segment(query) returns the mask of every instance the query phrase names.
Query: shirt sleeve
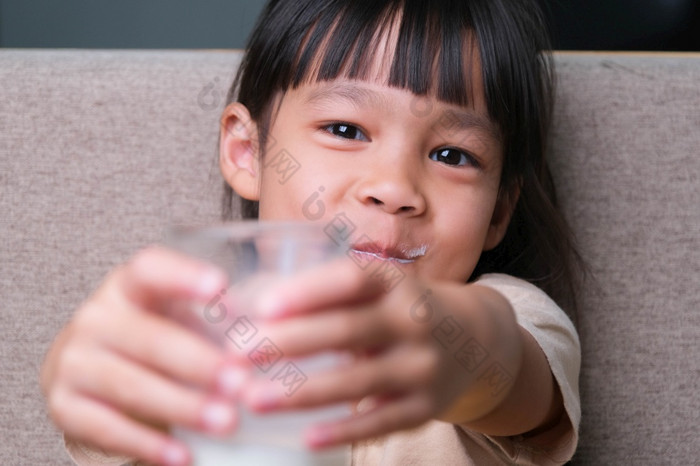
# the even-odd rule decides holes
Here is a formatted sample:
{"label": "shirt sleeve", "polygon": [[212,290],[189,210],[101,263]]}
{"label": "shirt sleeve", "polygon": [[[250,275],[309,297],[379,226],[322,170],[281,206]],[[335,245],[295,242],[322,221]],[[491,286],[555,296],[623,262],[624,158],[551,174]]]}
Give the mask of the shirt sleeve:
{"label": "shirt sleeve", "polygon": [[581,414],[579,390],[579,376],[581,361],[581,351],[578,335],[572,322],[560,307],[544,292],[528,282],[511,276],[500,274],[487,274],[478,279],[476,283],[489,287],[501,293],[510,303],[514,310],[518,324],[532,335],[544,353],[563,399],[565,413],[558,424],[546,431],[533,436],[499,437],[485,437],[515,464],[530,465],[551,465],[562,464],[571,459],[577,447]]}
{"label": "shirt sleeve", "polygon": [[110,454],[98,448],[89,446],[81,442],[75,441],[64,434],[63,438],[65,447],[68,454],[75,464],[79,466],[137,466],[143,464],[128,457]]}

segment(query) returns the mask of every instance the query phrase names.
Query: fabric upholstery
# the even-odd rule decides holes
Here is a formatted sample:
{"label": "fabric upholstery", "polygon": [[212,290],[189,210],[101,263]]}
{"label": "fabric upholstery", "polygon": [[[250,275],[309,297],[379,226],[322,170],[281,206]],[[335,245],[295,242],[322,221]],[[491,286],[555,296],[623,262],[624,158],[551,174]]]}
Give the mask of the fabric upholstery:
{"label": "fabric upholstery", "polygon": [[581,391],[583,416],[580,447],[576,458],[580,464],[696,464],[700,444],[696,432],[700,417],[700,202],[700,56],[597,54],[571,54],[558,56],[559,90],[552,141],[553,167],[563,206],[591,269],[591,281],[586,288],[578,320],[582,347]]}
{"label": "fabric upholstery", "polygon": [[[53,337],[109,270],[143,246],[160,240],[169,224],[214,222],[219,219],[221,183],[216,164],[218,119],[225,93],[241,56],[237,51],[155,51],[1,50],[0,57],[0,369],[1,378],[0,425],[0,464],[69,464],[60,435],[48,420],[38,385],[39,366]],[[553,169],[563,208],[573,227],[591,271],[577,319],[584,353],[581,380],[583,419],[576,464],[690,464],[696,462],[700,444],[695,431],[700,423],[700,312],[700,56],[596,54],[558,53],[558,99],[551,141]]]}

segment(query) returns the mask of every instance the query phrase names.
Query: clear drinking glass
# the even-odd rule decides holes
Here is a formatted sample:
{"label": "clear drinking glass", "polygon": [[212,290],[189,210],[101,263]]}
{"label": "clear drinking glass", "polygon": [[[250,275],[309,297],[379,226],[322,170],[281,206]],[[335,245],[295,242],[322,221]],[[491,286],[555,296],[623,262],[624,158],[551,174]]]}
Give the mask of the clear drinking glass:
{"label": "clear drinking glass", "polygon": [[[257,317],[249,313],[251,300],[260,298],[274,281],[281,280],[302,270],[328,262],[346,252],[347,247],[317,225],[310,223],[271,223],[252,221],[243,221],[214,227],[173,229],[165,243],[170,248],[217,265],[227,271],[230,286],[204,306],[188,305],[171,313],[174,318],[218,345],[249,358],[255,375],[280,384],[289,397],[317,372],[337,366],[344,356],[334,353],[326,353],[304,358],[290,359],[268,338],[258,330]],[[197,466],[246,465],[294,465],[330,466],[349,464],[349,446],[314,452],[305,447],[302,436],[304,429],[314,423],[344,418],[350,414],[349,406],[344,404],[317,409],[267,414],[255,414],[238,405],[240,421],[235,433],[225,439],[178,427],[173,428],[174,435],[188,444]]]}

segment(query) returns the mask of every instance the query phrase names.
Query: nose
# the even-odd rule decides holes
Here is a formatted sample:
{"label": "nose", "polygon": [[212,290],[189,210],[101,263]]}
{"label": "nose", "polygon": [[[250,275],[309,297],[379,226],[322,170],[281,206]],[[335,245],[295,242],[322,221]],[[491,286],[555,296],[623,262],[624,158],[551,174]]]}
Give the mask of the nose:
{"label": "nose", "polygon": [[408,216],[416,216],[422,214],[426,208],[426,200],[416,183],[416,175],[412,175],[408,167],[390,166],[384,166],[380,164],[369,169],[371,170],[365,179],[360,184],[357,194],[360,202],[366,206],[379,209],[390,214]]}

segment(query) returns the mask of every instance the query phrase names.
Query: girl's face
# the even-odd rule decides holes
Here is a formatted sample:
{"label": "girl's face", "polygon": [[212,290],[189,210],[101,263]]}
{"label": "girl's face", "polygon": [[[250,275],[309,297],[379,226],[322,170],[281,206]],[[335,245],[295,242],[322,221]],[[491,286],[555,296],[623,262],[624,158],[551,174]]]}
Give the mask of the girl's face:
{"label": "girl's face", "polygon": [[[296,220],[316,222],[326,227],[330,235],[348,238],[358,262],[378,261],[423,278],[467,282],[483,250],[495,247],[504,235],[512,210],[510,205],[498,197],[503,153],[497,130],[488,117],[480,82],[474,81],[474,106],[462,108],[380,83],[340,79],[335,81],[311,83],[288,91],[275,103],[266,151],[260,158],[250,143],[242,151],[240,131],[222,131],[222,168],[225,177],[242,196],[260,201],[259,216],[260,220]],[[240,104],[233,104],[233,120],[244,120],[247,112]]]}

